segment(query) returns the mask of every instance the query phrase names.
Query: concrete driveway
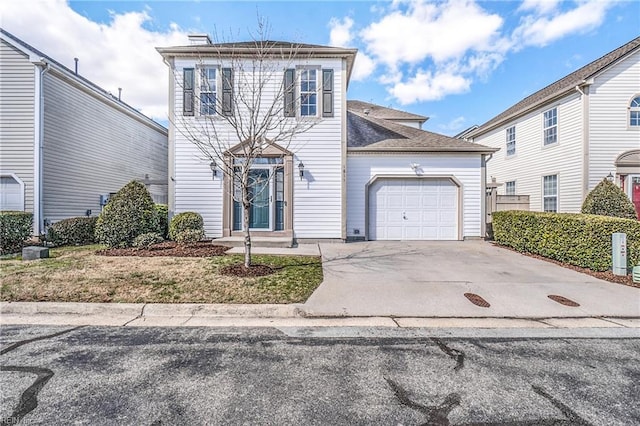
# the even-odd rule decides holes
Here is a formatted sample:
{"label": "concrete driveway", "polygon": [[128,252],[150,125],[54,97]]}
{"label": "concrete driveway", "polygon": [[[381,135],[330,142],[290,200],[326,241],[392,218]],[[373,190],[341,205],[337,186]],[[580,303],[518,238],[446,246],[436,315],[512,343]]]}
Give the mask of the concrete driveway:
{"label": "concrete driveway", "polygon": [[[504,249],[483,241],[443,242],[384,242],[379,241],[345,244],[322,244],[324,281],[303,306],[308,315],[317,316],[484,317],[543,318],[560,317],[640,317],[640,289],[608,282]],[[464,293],[477,294],[489,303],[489,307],[475,306]],[[562,296],[581,305],[576,307],[567,306],[550,299],[549,295]]]}

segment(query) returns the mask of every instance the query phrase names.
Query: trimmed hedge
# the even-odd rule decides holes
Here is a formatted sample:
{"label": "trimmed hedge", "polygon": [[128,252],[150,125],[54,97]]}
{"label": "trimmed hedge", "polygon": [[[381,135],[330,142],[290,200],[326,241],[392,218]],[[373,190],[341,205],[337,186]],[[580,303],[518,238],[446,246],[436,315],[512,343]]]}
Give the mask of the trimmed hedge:
{"label": "trimmed hedge", "polygon": [[205,236],[204,230],[191,229],[187,229],[177,233],[175,236],[175,241],[180,244],[196,243],[203,239]]}
{"label": "trimmed hedge", "polygon": [[129,247],[133,244],[133,240],[139,235],[158,231],[158,219],[153,201],[149,192],[142,183],[132,181],[126,185],[111,198],[101,213],[96,223],[95,236],[97,241],[110,247]]}
{"label": "trimmed hedge", "polygon": [[637,214],[634,205],[624,192],[612,182],[605,178],[588,194],[583,203],[581,212],[585,214],[592,214],[633,219],[637,219]]}
{"label": "trimmed hedge", "polygon": [[55,223],[48,228],[47,235],[47,240],[57,246],[72,245],[78,245],[91,244],[95,242],[95,238],[94,234],[97,217],[75,217],[62,220]]}
{"label": "trimmed hedge", "polygon": [[596,215],[515,211],[504,211],[492,213],[494,240],[503,245],[514,248],[518,251],[536,254],[566,263],[599,271],[604,271],[612,269],[612,234],[618,232],[627,233],[627,257],[629,267],[640,264],[640,221]]}
{"label": "trimmed hedge", "polygon": [[158,232],[164,239],[168,238],[169,229],[168,214],[168,206],[165,204],[155,204],[155,209],[158,220]]}
{"label": "trimmed hedge", "polygon": [[33,221],[33,214],[28,212],[18,211],[0,211],[0,255],[13,253],[17,253],[21,251],[25,240],[32,235]]}
{"label": "trimmed hedge", "polygon": [[203,218],[199,213],[193,212],[187,211],[189,212],[183,212],[176,215],[172,218],[169,228],[169,233],[170,239],[176,241],[177,236],[184,231],[189,230],[203,231],[204,227]]}
{"label": "trimmed hedge", "polygon": [[133,242],[133,247],[141,249],[149,249],[152,245],[160,243],[164,241],[163,236],[157,233],[154,232],[142,234],[136,237]]}

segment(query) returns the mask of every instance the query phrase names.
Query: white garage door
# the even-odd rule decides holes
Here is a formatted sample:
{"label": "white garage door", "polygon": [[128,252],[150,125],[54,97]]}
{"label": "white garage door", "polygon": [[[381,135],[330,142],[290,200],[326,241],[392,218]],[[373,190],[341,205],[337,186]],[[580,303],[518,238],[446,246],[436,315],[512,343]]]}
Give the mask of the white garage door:
{"label": "white garage door", "polygon": [[369,189],[369,240],[458,240],[458,188],[450,179],[409,179],[385,179],[376,181]]}

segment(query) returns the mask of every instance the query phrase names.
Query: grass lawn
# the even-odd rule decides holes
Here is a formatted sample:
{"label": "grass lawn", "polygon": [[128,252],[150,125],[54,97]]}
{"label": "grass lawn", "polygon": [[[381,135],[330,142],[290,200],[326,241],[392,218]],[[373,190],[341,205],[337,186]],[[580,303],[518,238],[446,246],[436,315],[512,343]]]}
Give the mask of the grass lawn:
{"label": "grass lawn", "polygon": [[242,255],[234,255],[203,258],[159,257],[122,257],[100,256],[94,254],[101,246],[51,248],[49,259],[24,262],[18,259],[0,259],[0,300],[7,301],[111,302],[150,303],[287,303],[304,302],[323,280],[320,257],[253,255],[253,263],[267,265],[277,270],[273,275],[245,278],[222,275],[217,271],[223,266],[242,262]]}

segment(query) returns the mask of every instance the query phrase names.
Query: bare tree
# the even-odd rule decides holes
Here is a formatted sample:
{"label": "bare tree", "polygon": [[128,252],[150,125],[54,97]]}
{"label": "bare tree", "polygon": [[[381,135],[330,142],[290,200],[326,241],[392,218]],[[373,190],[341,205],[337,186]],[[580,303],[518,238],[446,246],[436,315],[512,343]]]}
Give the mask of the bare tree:
{"label": "bare tree", "polygon": [[[294,95],[299,73],[289,71],[306,59],[300,54],[298,45],[268,41],[269,27],[259,18],[257,30],[249,42],[237,43],[215,43],[203,46],[198,60],[199,66],[191,70],[193,77],[173,72],[177,86],[182,87],[186,102],[190,103],[197,118],[180,116],[172,120],[177,132],[197,147],[203,157],[223,173],[224,178],[231,180],[228,186],[234,201],[241,203],[243,215],[242,228],[244,236],[244,267],[249,268],[252,262],[251,251],[250,213],[252,205],[262,199],[260,192],[266,190],[267,185],[259,181],[266,178],[249,173],[256,160],[271,146],[277,145],[289,150],[296,136],[310,129],[318,121],[313,118],[296,114],[296,108],[300,107],[301,98]],[[320,88],[316,78],[309,90],[319,92]],[[215,68],[208,68],[212,61],[217,63]]]}

